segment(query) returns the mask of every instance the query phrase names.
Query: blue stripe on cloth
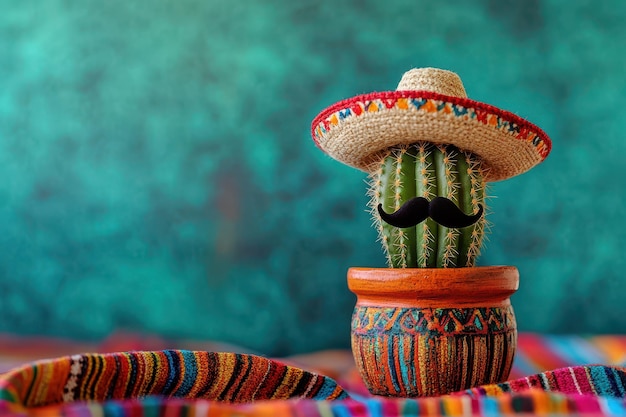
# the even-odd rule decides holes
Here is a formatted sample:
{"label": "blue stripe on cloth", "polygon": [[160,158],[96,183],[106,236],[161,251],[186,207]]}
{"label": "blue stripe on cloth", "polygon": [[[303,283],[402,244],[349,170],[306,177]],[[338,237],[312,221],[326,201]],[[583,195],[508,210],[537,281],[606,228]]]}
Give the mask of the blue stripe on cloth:
{"label": "blue stripe on cloth", "polygon": [[615,381],[610,380],[606,373],[607,369],[601,366],[595,367],[596,366],[587,368],[593,382],[593,387],[598,395],[603,395],[620,396],[619,389]]}
{"label": "blue stripe on cloth", "polygon": [[198,374],[197,370],[198,370],[196,359],[196,356],[193,352],[185,350],[181,350],[180,353],[183,356],[184,376],[179,388],[173,395],[179,397],[184,397],[190,392],[193,387]]}
{"label": "blue stripe on cloth", "polygon": [[570,349],[578,354],[580,358],[587,361],[586,364],[597,364],[606,363],[607,359],[605,355],[601,354],[589,340],[585,338],[576,336],[577,337],[571,337],[569,341]]}
{"label": "blue stripe on cloth", "polygon": [[414,400],[408,399],[410,400],[406,400],[401,408],[401,412],[403,417],[415,417],[419,416],[419,409],[418,402]]}
{"label": "blue stripe on cloth", "polygon": [[488,417],[501,417],[502,415],[499,405],[497,397],[491,398],[493,397],[485,397],[481,398],[479,403],[483,416]]}
{"label": "blue stripe on cloth", "polygon": [[519,371],[520,374],[524,376],[528,376],[540,373],[546,371],[546,369],[540,369],[531,362],[526,355],[522,351],[518,351],[515,355],[513,365],[514,368]]}
{"label": "blue stripe on cloth", "polygon": [[104,416],[111,417],[123,417],[126,415],[125,411],[121,406],[121,405],[114,401],[108,401],[102,404],[102,411]]}
{"label": "blue stripe on cloth", "polygon": [[174,382],[177,378],[178,372],[179,370],[177,365],[178,359],[175,351],[169,350],[164,350],[163,352],[166,356],[168,360],[168,368],[169,366],[167,381],[160,394],[166,395],[170,394],[173,387]]}
{"label": "blue stripe on cloth", "polygon": [[626,393],[626,390],[624,386],[622,378],[618,372],[615,368],[609,368],[612,376],[614,377],[616,385],[619,391],[621,397]]}
{"label": "blue stripe on cloth", "polygon": [[383,417],[383,412],[382,405],[380,401],[376,399],[369,399],[365,401],[365,403],[369,412],[369,417]]}
{"label": "blue stripe on cloth", "polygon": [[331,406],[332,412],[334,417],[352,417],[352,414],[349,409],[345,405],[340,402],[335,402],[331,404]]}
{"label": "blue stripe on cloth", "polygon": [[[324,381],[322,386],[315,396],[311,399],[326,399],[331,396],[332,393],[337,389],[338,385],[334,380],[328,377],[324,377]],[[345,399],[349,398],[348,394],[345,390],[340,395],[335,398],[338,399]]]}
{"label": "blue stripe on cloth", "polygon": [[143,417],[160,417],[160,406],[161,398],[153,396],[149,396],[141,400],[142,402],[142,412]]}
{"label": "blue stripe on cloth", "polygon": [[576,342],[573,337],[555,336],[547,336],[545,339],[546,345],[565,361],[567,362],[568,366],[586,365],[592,363],[590,360],[594,355],[584,353],[584,351],[572,349],[572,347]]}
{"label": "blue stripe on cloth", "polygon": [[601,405],[604,413],[608,415],[621,416],[626,416],[626,406],[623,399],[614,398],[608,397],[599,398],[600,405]]}

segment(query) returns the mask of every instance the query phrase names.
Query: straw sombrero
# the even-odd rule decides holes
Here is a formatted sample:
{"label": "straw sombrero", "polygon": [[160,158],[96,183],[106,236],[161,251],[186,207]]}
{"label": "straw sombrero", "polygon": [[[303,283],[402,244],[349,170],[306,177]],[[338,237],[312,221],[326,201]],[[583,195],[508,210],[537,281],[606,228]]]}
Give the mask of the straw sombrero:
{"label": "straw sombrero", "polygon": [[460,78],[453,72],[432,68],[422,68],[408,71],[403,76],[396,91],[371,93],[354,97],[337,103],[321,112],[312,122],[312,136],[317,146],[330,156],[346,164],[368,172],[380,161],[382,152],[386,149],[395,146],[425,141],[437,144],[449,144],[477,155],[486,169],[485,177],[486,181],[498,181],[523,173],[544,160],[551,150],[551,140],[539,127],[511,113],[487,104],[468,99]]}

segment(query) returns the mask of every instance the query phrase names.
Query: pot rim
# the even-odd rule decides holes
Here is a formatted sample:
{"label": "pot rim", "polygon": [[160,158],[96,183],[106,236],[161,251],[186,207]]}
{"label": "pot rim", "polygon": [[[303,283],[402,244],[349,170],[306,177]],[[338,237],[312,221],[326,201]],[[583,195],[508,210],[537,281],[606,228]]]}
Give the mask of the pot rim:
{"label": "pot rim", "polygon": [[434,308],[475,307],[504,307],[510,305],[509,297],[519,288],[519,272],[515,266],[484,266],[465,268],[373,268],[353,267],[348,270],[348,287],[357,297],[357,306],[376,306]]}

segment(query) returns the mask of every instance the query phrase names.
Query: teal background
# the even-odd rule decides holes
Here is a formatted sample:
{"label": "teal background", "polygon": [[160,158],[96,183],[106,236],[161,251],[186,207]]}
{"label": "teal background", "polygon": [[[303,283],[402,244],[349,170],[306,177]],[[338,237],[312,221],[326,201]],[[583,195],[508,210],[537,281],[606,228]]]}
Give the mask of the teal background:
{"label": "teal background", "polygon": [[349,266],[385,266],[366,207],[364,174],[324,156],[309,139],[310,122],[319,111],[339,100],[365,92],[394,89],[402,73],[412,67],[433,66],[452,70],[460,74],[470,97],[514,112],[541,126],[553,138],[554,150],[546,162],[524,175],[492,185],[489,217],[493,228],[479,264],[513,264],[521,270],[521,288],[513,299],[521,331],[563,333],[626,333],[624,262],[625,239],[624,112],[626,61],[623,23],[626,19],[626,3],[615,1],[357,1],[256,1],[176,0],[82,2],[0,0],[0,331],[94,340],[118,331],[135,331],[172,337],[222,341],[274,355],[348,346],[350,316],[355,299],[346,288],[345,273]]}

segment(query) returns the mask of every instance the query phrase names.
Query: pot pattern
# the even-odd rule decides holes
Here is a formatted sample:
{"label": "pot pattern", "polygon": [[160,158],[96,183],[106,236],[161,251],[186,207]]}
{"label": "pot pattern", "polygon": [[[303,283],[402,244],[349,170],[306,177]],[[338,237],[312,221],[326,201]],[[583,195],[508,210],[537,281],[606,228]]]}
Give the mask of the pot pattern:
{"label": "pot pattern", "polygon": [[424,308],[356,306],[352,319],[352,347],[358,369],[371,392],[376,395],[410,397],[440,395],[484,384],[497,383],[506,380],[510,372],[517,342],[516,321],[511,304],[500,307],[453,308]]}

